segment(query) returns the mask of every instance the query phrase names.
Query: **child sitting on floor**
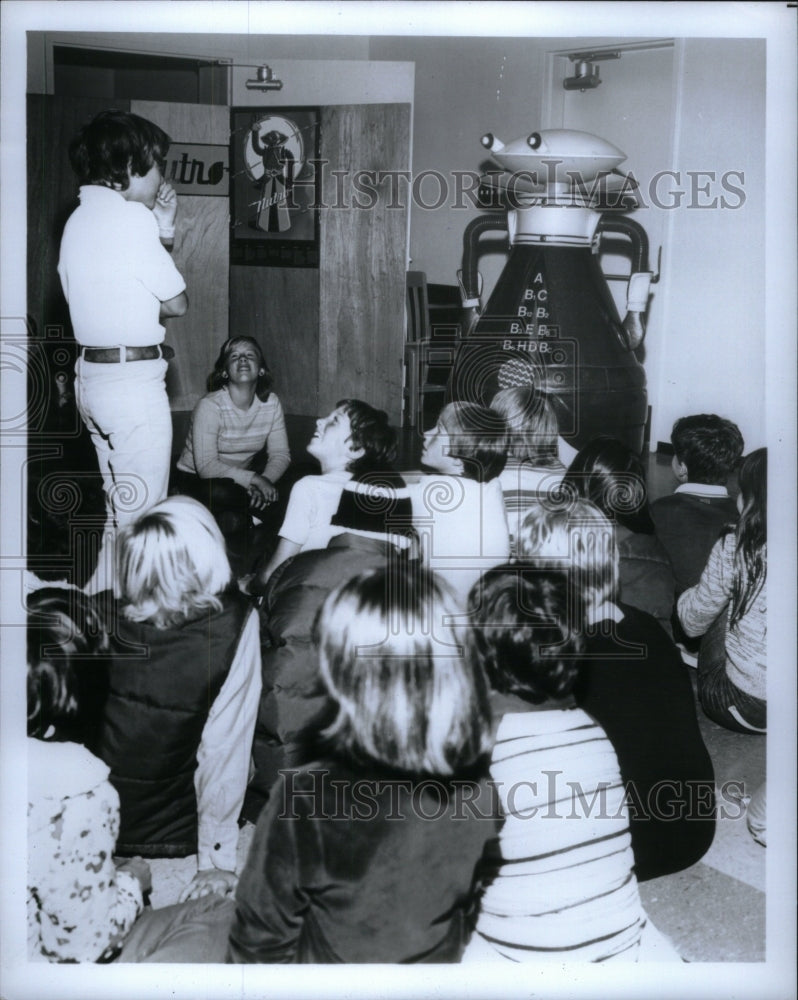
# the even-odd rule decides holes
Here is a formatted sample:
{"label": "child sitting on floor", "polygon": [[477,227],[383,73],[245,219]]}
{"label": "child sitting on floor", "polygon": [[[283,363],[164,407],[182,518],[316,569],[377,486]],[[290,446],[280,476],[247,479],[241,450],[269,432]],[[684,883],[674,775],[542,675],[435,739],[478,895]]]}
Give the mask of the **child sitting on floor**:
{"label": "child sitting on floor", "polygon": [[724,727],[747,733],[766,731],[767,722],[766,655],[767,611],[767,451],[762,447],[746,457],[740,469],[739,519],[736,528],[729,528],[715,544],[698,584],[680,595],[677,609],[680,622],[689,636],[704,635],[698,658],[698,690],[702,706],[709,717]]}
{"label": "child sitting on floor", "polygon": [[318,623],[321,679],[333,703],[334,715],[318,739],[315,762],[282,772],[259,819],[234,901],[218,898],[209,902],[206,918],[187,928],[178,908],[152,923],[152,934],[140,936],[123,957],[135,961],[180,961],[199,952],[196,938],[205,943],[202,961],[219,961],[227,946],[227,960],[238,963],[437,963],[459,961],[465,943],[473,875],[487,841],[496,834],[498,809],[487,778],[490,714],[485,674],[464,662],[450,620],[458,609],[448,589],[430,574],[395,566],[361,573],[336,588],[324,602]]}
{"label": "child sitting on floor", "polygon": [[[483,888],[475,931],[462,961],[507,961],[513,962],[639,960],[642,942],[652,935],[638,892],[624,790],[616,754],[602,726],[577,706],[572,693],[583,649],[581,609],[565,573],[518,566],[507,566],[485,573],[482,589],[470,595],[467,657],[475,668],[485,667],[492,690],[491,702],[498,729],[490,767],[506,818],[496,841],[486,853],[481,874]],[[676,957],[662,939],[663,953],[645,957]]]}
{"label": "child sitting on floor", "polygon": [[[406,547],[410,516],[409,503],[395,502],[395,490],[405,484],[392,468],[397,452],[396,434],[388,423],[388,414],[356,399],[343,399],[327,417],[319,419],[306,451],[321,464],[321,475],[304,476],[293,487],[275,551],[264,566],[258,569],[253,578],[242,580],[242,587],[252,593],[261,593],[273,571],[288,558],[310,549],[324,549],[335,535],[348,531],[384,536],[387,521],[397,521],[397,543]],[[377,488],[386,493],[386,503],[370,504],[369,499]],[[359,485],[363,490],[363,496],[359,497]]]}
{"label": "child sitting on floor", "polygon": [[618,555],[613,526],[595,505],[578,497],[554,510],[542,504],[527,514],[519,540],[519,559],[538,567],[566,569],[577,584],[585,614],[585,654],[574,689],[576,703],[602,726],[616,751],[627,794],[636,875],[638,882],[679,871],[699,861],[711,844],[715,829],[715,788],[713,767],[698,725],[695,702],[689,674],[674,644],[651,615],[618,601]]}
{"label": "child sitting on floor", "polygon": [[137,857],[114,866],[112,858],[119,828],[119,796],[108,780],[109,768],[83,745],[63,740],[71,735],[85,708],[81,700],[93,677],[107,671],[108,640],[91,599],[77,589],[44,587],[28,597],[28,669],[27,680],[28,726],[27,756],[28,772],[28,958],[56,962],[95,962],[112,958],[142,911],[143,897],[151,888],[149,865]]}
{"label": "child sitting on floor", "polygon": [[193,497],[211,509],[230,548],[247,547],[252,515],[277,527],[280,521],[275,515],[279,498],[277,483],[289,467],[291,460],[282,405],[272,389],[272,377],[259,343],[250,336],[235,336],[225,340],[208,381],[209,392],[195,405],[187,438],[172,477],[172,492]]}
{"label": "child sitting on floor", "polygon": [[262,685],[258,614],[235,588],[222,534],[211,513],[196,500],[176,495],[159,503],[119,532],[117,550],[121,601],[115,605],[111,594],[104,594],[111,645],[109,692],[99,730],[96,752],[111,769],[111,780],[120,795],[121,825],[117,854],[156,857],[185,857],[196,853],[198,871],[182,898],[190,898],[212,890],[223,894],[233,889],[239,817],[247,783],[255,719]]}
{"label": "child sitting on floor", "polygon": [[445,576],[464,606],[469,592],[483,571],[506,560],[510,550],[507,520],[499,475],[506,464],[507,433],[505,420],[491,409],[473,403],[453,402],[444,407],[435,426],[425,433],[421,463],[437,472],[423,477],[409,488],[413,512],[413,525],[422,539],[422,557],[429,568]]}
{"label": "child sitting on floor", "polygon": [[507,461],[499,477],[503,492],[510,534],[511,554],[515,555],[515,543],[520,525],[532,504],[548,497],[558,488],[566,469],[558,457],[558,424],[555,412],[545,394],[529,386],[502,389],[492,399],[491,408],[504,417],[508,427]]}
{"label": "child sitting on floor", "polygon": [[645,471],[641,460],[626,444],[612,437],[600,436],[592,440],[577,453],[562,481],[566,494],[586,498],[595,504],[613,524],[619,553],[619,571],[620,601],[654,615],[670,637],[672,633],[671,619],[675,600],[673,571],[667,554],[656,535],[648,504]]}
{"label": "child sitting on floor", "polygon": [[673,568],[677,594],[697,584],[710,552],[724,526],[737,520],[735,500],[728,495],[727,483],[743,452],[743,439],[737,425],[712,413],[679,418],[674,424],[671,439],[674,448],[673,473],[680,484],[672,495],[660,498],[650,506],[657,534],[669,556]]}

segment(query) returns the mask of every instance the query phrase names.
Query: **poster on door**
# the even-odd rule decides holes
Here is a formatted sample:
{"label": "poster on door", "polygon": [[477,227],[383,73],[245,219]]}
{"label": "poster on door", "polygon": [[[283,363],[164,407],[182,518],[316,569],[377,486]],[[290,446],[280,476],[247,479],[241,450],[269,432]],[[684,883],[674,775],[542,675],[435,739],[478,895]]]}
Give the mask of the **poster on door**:
{"label": "poster on door", "polygon": [[230,179],[231,217],[230,263],[282,267],[318,268],[319,263],[319,224],[320,188],[319,154],[320,114],[318,108],[269,108],[231,108]]}

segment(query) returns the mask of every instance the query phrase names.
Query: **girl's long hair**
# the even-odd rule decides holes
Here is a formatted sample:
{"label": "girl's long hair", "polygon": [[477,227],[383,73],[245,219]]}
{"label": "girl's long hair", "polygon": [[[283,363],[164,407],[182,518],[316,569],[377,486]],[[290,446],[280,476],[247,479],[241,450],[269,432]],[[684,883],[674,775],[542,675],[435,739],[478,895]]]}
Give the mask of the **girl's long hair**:
{"label": "girl's long hair", "polygon": [[259,367],[264,371],[259,375],[256,385],[256,395],[260,400],[265,402],[269,397],[273,382],[272,375],[266,362],[262,348],[255,338],[243,335],[229,337],[224,343],[221,348],[213,369],[207,380],[208,392],[217,391],[225,386],[228,380],[227,367],[233,348],[242,343],[246,343],[255,349],[258,356]]}
{"label": "girl's long hair", "polygon": [[743,460],[739,474],[739,483],[744,506],[735,529],[735,551],[733,563],[734,574],[730,604],[729,627],[733,627],[745,615],[764,584],[767,572],[767,448],[761,448],[751,453]]}
{"label": "girl's long hair", "polygon": [[375,765],[410,774],[450,777],[475,765],[490,751],[491,718],[488,683],[480,665],[465,662],[455,628],[449,624],[461,610],[447,584],[427,571],[389,560],[385,567],[364,572],[339,585],[327,598],[314,625],[322,681],[337,706],[336,718],[320,735],[332,752],[371,767]]}
{"label": "girl's long hair", "polygon": [[563,479],[561,488],[591,501],[612,521],[635,533],[654,534],[654,526],[649,510],[645,471],[642,461],[631,449],[619,440],[608,436],[600,436],[593,439],[577,453]]}

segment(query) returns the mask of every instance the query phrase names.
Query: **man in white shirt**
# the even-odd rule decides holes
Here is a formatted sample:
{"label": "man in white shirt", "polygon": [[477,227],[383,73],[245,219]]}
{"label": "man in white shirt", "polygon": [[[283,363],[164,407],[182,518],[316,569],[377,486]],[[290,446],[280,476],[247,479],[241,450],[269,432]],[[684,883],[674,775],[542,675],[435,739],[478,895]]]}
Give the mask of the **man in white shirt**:
{"label": "man in white shirt", "polygon": [[[163,181],[162,170],[170,138],[156,125],[130,113],[105,110],[83,127],[69,146],[70,161],[80,181],[80,204],[67,222],[62,240],[58,270],[80,351],[76,367],[76,402],[95,446],[106,495],[109,526],[120,527],[166,496],[171,455],[172,424],[165,384],[167,354],[162,345],[165,331],[161,319],[183,315],[188,307],[184,281],[166,249],[173,242],[177,200],[174,190]],[[102,580],[89,587],[96,591],[108,583]]]}

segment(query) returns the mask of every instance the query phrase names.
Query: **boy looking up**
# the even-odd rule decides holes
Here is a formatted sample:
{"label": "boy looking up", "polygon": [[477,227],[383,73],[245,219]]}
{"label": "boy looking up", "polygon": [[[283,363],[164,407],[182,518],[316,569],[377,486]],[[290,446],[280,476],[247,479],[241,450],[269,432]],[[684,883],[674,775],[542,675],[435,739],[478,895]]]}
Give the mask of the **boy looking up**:
{"label": "boy looking up", "polygon": [[[340,400],[333,412],[316,421],[316,429],[305,450],[321,464],[321,475],[308,475],[299,480],[292,489],[276,549],[266,565],[257,571],[255,578],[241,581],[246,590],[259,593],[277,567],[300,552],[326,548],[332,538],[344,532],[350,532],[388,538],[390,522],[398,517],[404,524],[403,535],[409,531],[410,507],[408,500],[398,499],[404,482],[391,468],[397,452],[396,434],[389,424],[387,414],[358,399]],[[371,510],[368,500],[357,497],[359,483],[369,492],[368,479],[376,476],[386,500]],[[407,538],[398,539],[394,542],[407,546]]]}

